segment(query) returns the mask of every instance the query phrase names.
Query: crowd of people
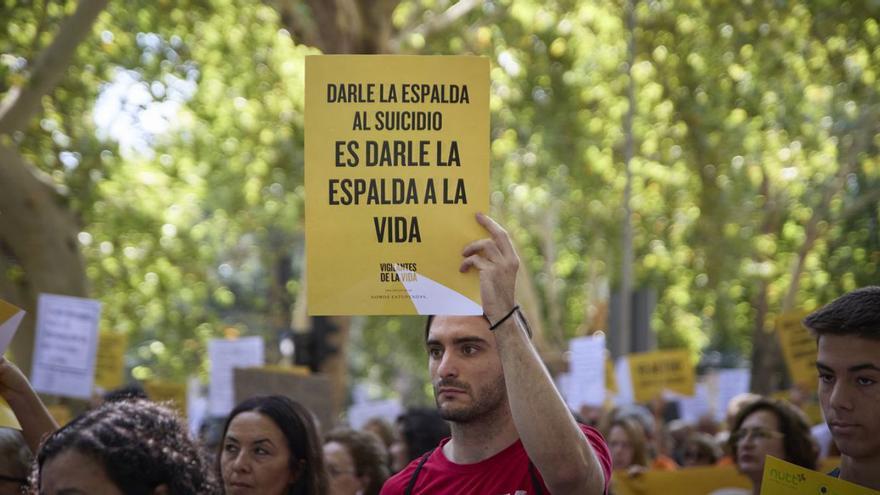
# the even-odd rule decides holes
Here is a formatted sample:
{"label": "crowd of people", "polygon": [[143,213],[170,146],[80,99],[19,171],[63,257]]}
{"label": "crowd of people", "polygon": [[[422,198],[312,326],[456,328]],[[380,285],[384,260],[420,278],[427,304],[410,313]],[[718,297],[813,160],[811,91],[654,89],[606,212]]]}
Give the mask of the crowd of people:
{"label": "crowd of people", "polygon": [[465,247],[461,271],[478,270],[484,316],[429,316],[425,329],[427,357],[437,408],[409,410],[392,425],[376,419],[357,431],[341,425],[321,432],[313,413],[291,398],[277,395],[250,398],[239,403],[225,419],[217,442],[203,443],[190,437],[179,414],[136,393],[118,394],[59,428],[18,367],[0,357],[0,392],[20,422],[22,431],[0,430],[0,493],[76,494],[80,493],[177,495],[181,494],[346,495],[451,494],[603,494],[614,490],[613,477],[637,477],[651,470],[683,470],[698,466],[732,465],[752,483],[754,493],[759,493],[765,458],[771,455],[809,469],[817,469],[821,451],[839,453],[839,462],[830,475],[880,491],[880,287],[868,287],[848,293],[807,317],[804,323],[818,338],[819,399],[830,436],[830,448],[814,435],[804,414],[789,402],[749,395],[731,402],[727,424],[663,422],[657,408],[628,405],[605,411],[572,412],[567,407],[532,344],[528,323],[516,303],[515,279],[519,261],[506,232],[490,218],[479,214],[477,220],[490,235]]}

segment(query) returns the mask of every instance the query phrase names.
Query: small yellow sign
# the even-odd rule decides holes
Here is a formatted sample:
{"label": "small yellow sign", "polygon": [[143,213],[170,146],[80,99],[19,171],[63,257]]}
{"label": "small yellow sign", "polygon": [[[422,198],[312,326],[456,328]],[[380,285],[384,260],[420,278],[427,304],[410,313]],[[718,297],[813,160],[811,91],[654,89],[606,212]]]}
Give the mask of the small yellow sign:
{"label": "small yellow sign", "polygon": [[818,385],[818,376],[816,368],[817,348],[816,338],[801,324],[802,320],[808,313],[802,310],[798,310],[780,314],[776,321],[776,328],[785,361],[793,382],[811,390],[816,390]]}
{"label": "small yellow sign", "polygon": [[124,354],[127,347],[128,338],[126,334],[114,332],[101,332],[99,336],[98,348],[96,353],[95,372],[95,385],[106,391],[118,388],[123,385],[124,379]]}
{"label": "small yellow sign", "polygon": [[489,61],[486,57],[456,56],[315,55],[306,57],[305,146],[307,305],[309,315],[482,314],[477,272],[460,273],[461,253],[466,243],[489,236],[474,218],[477,212],[487,213],[489,200]]}
{"label": "small yellow sign", "polygon": [[143,383],[144,389],[150,400],[157,402],[172,402],[171,407],[175,408],[184,416],[187,409],[187,391],[185,385],[176,383],[157,380],[148,380]]}
{"label": "small yellow sign", "polygon": [[618,387],[617,381],[614,368],[614,364],[610,356],[611,355],[606,355],[605,362],[605,385],[606,389],[610,394],[614,395],[619,392]]}
{"label": "small yellow sign", "polygon": [[0,427],[11,428],[21,430],[21,427],[16,417],[8,403],[4,398],[0,397]]}
{"label": "small yellow sign", "polygon": [[689,396],[695,395],[695,370],[687,350],[663,350],[650,352],[632,354],[627,356],[633,388],[634,397],[637,402],[646,402],[661,396],[664,390],[667,390]]}
{"label": "small yellow sign", "polygon": [[749,480],[737,472],[735,466],[713,466],[709,467],[696,467],[672,471],[662,471],[650,470],[646,472],[632,477],[625,471],[614,471],[612,479],[612,490],[615,495],[647,495],[664,494],[687,495],[706,495],[716,493],[732,493],[732,489],[751,489],[751,484]]}
{"label": "small yellow sign", "polygon": [[867,488],[789,463],[780,459],[768,455],[765,461],[761,489],[761,495],[799,495],[804,494],[827,495],[879,495],[880,491]]}
{"label": "small yellow sign", "polygon": [[49,413],[61,428],[75,418],[69,406],[62,404],[57,404],[55,405],[47,405],[46,407]]}

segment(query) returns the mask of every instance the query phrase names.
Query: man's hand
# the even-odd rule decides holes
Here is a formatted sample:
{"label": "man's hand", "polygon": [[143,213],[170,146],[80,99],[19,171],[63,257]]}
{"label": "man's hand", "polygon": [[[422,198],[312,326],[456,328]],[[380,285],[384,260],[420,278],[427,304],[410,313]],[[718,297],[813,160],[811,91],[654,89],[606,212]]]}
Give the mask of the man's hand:
{"label": "man's hand", "polygon": [[476,219],[489,233],[490,237],[474,241],[465,247],[462,254],[464,259],[460,267],[460,272],[467,272],[471,267],[476,268],[479,272],[482,305],[485,314],[491,323],[495,323],[505,316],[515,305],[515,293],[516,275],[519,264],[519,260],[508,234],[498,223],[482,213],[477,213]]}
{"label": "man's hand", "polygon": [[20,369],[15,365],[0,355],[0,394],[7,400],[12,400],[26,396],[33,393],[30,385],[27,379]]}

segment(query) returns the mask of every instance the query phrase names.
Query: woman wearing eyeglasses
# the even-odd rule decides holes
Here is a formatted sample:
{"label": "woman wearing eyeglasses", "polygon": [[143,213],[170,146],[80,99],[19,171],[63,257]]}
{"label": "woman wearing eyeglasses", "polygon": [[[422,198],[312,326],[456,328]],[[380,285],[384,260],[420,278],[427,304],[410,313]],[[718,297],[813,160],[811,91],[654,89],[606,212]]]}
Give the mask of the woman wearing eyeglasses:
{"label": "woman wearing eyeglasses", "polygon": [[812,470],[816,468],[818,450],[810,434],[810,429],[802,412],[786,402],[763,398],[749,404],[740,411],[735,420],[729,441],[729,445],[738,470],[752,481],[753,494],[759,494],[766,455],[770,455]]}
{"label": "woman wearing eyeglasses", "polygon": [[378,495],[384,482],[389,476],[387,451],[379,438],[371,433],[347,429],[336,429],[326,434],[323,449],[324,461],[329,480],[329,488],[328,495]]}

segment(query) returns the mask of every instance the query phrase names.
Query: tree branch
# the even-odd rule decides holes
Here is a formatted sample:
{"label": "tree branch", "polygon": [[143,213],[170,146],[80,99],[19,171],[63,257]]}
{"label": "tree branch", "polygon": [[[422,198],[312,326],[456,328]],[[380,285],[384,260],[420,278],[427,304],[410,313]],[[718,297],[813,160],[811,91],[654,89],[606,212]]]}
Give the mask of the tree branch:
{"label": "tree branch", "polygon": [[432,17],[426,22],[407,30],[403,31],[391,40],[390,45],[392,52],[397,52],[405,40],[411,36],[416,34],[426,37],[436,32],[443,30],[481,4],[481,0],[460,0],[441,14]]}
{"label": "tree branch", "polygon": [[77,47],[91,32],[92,27],[98,15],[107,6],[108,0],[81,0],[74,14],[63,21],[53,42],[41,53],[33,67],[27,80],[23,85],[11,89],[0,105],[0,134],[9,134],[24,129],[30,119],[38,113],[41,98],[52,91],[61,80],[72,61]]}

